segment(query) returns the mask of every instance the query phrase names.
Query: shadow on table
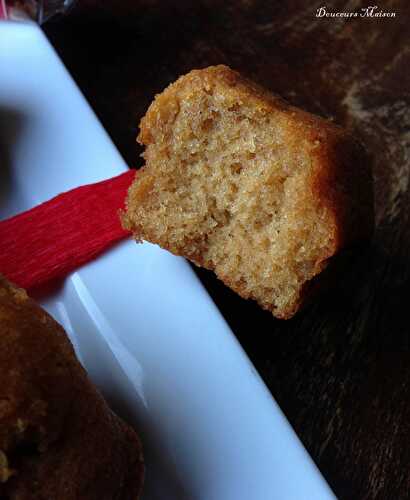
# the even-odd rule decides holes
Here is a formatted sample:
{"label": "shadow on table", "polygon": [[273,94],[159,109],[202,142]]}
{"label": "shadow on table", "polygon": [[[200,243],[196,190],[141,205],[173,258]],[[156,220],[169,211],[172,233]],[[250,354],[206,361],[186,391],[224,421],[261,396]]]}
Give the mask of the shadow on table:
{"label": "shadow on table", "polygon": [[22,113],[16,110],[0,107],[0,199],[0,219],[8,217],[15,214],[17,209],[19,195],[18,194],[18,187],[14,181],[13,170],[13,155],[14,149],[23,131],[25,118]]}

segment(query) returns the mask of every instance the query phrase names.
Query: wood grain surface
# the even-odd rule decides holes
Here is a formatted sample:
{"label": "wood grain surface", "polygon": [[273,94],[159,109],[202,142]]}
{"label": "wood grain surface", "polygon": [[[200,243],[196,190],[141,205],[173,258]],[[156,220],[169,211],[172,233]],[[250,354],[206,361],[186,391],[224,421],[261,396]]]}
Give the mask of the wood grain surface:
{"label": "wood grain surface", "polygon": [[357,1],[272,1],[242,0],[189,2],[145,1],[124,2],[83,0],[65,19],[46,25],[45,30],[130,166],[140,166],[135,138],[139,120],[155,94],[180,75],[192,69],[219,63],[227,64],[283,96],[293,103],[353,129],[374,155],[376,227],[373,243],[355,253],[330,292],[289,321],[276,320],[253,303],[242,300],[205,271],[198,271],[201,278],[308,450],[340,499],[369,499],[398,500],[410,498],[410,351],[409,347],[410,279],[410,190],[410,2],[403,0],[378,2],[379,10],[397,13],[394,18],[316,18],[316,9],[325,4],[329,11],[358,12],[369,3]]}

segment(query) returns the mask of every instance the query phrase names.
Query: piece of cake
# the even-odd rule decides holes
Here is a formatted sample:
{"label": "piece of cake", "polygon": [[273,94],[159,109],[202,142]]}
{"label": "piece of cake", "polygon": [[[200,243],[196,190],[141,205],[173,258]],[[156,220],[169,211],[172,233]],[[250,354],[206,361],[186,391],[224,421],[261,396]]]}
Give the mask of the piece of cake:
{"label": "piece of cake", "polygon": [[326,267],[332,257],[348,245],[370,236],[373,225],[372,177],[368,158],[362,147],[348,132],[328,121],[294,107],[225,66],[217,66],[193,71],[182,77],[155,98],[141,122],[138,141],[145,146],[145,164],[130,189],[126,202],[127,209],[122,218],[124,227],[131,230],[138,241],[143,239],[155,243],[177,255],[185,256],[196,264],[215,271],[216,275],[244,298],[251,298],[280,318],[290,318],[299,308],[308,294],[312,279]]}
{"label": "piece of cake", "polygon": [[0,499],[9,500],[137,500],[141,490],[144,472],[141,445],[135,432],[112,412],[90,381],[76,357],[71,344],[63,329],[21,289],[17,289],[0,276]]}

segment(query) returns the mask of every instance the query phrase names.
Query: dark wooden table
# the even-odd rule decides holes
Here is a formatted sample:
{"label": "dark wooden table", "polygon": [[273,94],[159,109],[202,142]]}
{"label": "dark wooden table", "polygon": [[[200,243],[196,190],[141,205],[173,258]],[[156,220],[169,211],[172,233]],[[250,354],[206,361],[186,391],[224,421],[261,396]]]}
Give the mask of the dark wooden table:
{"label": "dark wooden table", "polygon": [[[223,62],[239,70],[296,104],[354,129],[373,153],[377,228],[372,244],[356,254],[330,293],[288,322],[276,320],[252,303],[240,299],[207,272],[199,271],[200,276],[298,434],[340,499],[410,499],[410,222],[410,4],[407,0],[378,2],[379,10],[397,13],[395,17],[315,18],[316,9],[325,2],[236,0],[199,2],[84,0],[68,17],[45,25],[45,30],[84,93],[130,166],[139,166],[141,162],[135,140],[139,120],[155,94],[180,75],[194,68]],[[326,2],[327,11],[359,12],[368,3],[353,0]]]}

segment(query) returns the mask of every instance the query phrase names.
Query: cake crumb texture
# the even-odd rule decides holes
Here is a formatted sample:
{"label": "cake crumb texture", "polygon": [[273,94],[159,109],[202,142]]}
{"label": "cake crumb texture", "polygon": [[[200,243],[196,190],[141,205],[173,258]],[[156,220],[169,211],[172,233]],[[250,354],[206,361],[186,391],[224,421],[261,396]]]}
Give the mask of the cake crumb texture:
{"label": "cake crumb texture", "polygon": [[331,258],[348,245],[370,237],[373,225],[373,204],[370,162],[363,148],[348,132],[328,121],[291,106],[279,97],[263,89],[226,66],[216,66],[194,71],[182,77],[155,98],[141,122],[138,141],[145,146],[145,164],[128,192],[126,213],[122,216],[124,227],[132,231],[137,241],[148,240],[215,272],[219,278],[244,298],[251,298],[280,318],[288,318],[294,315],[308,295],[311,282],[328,264]]}

